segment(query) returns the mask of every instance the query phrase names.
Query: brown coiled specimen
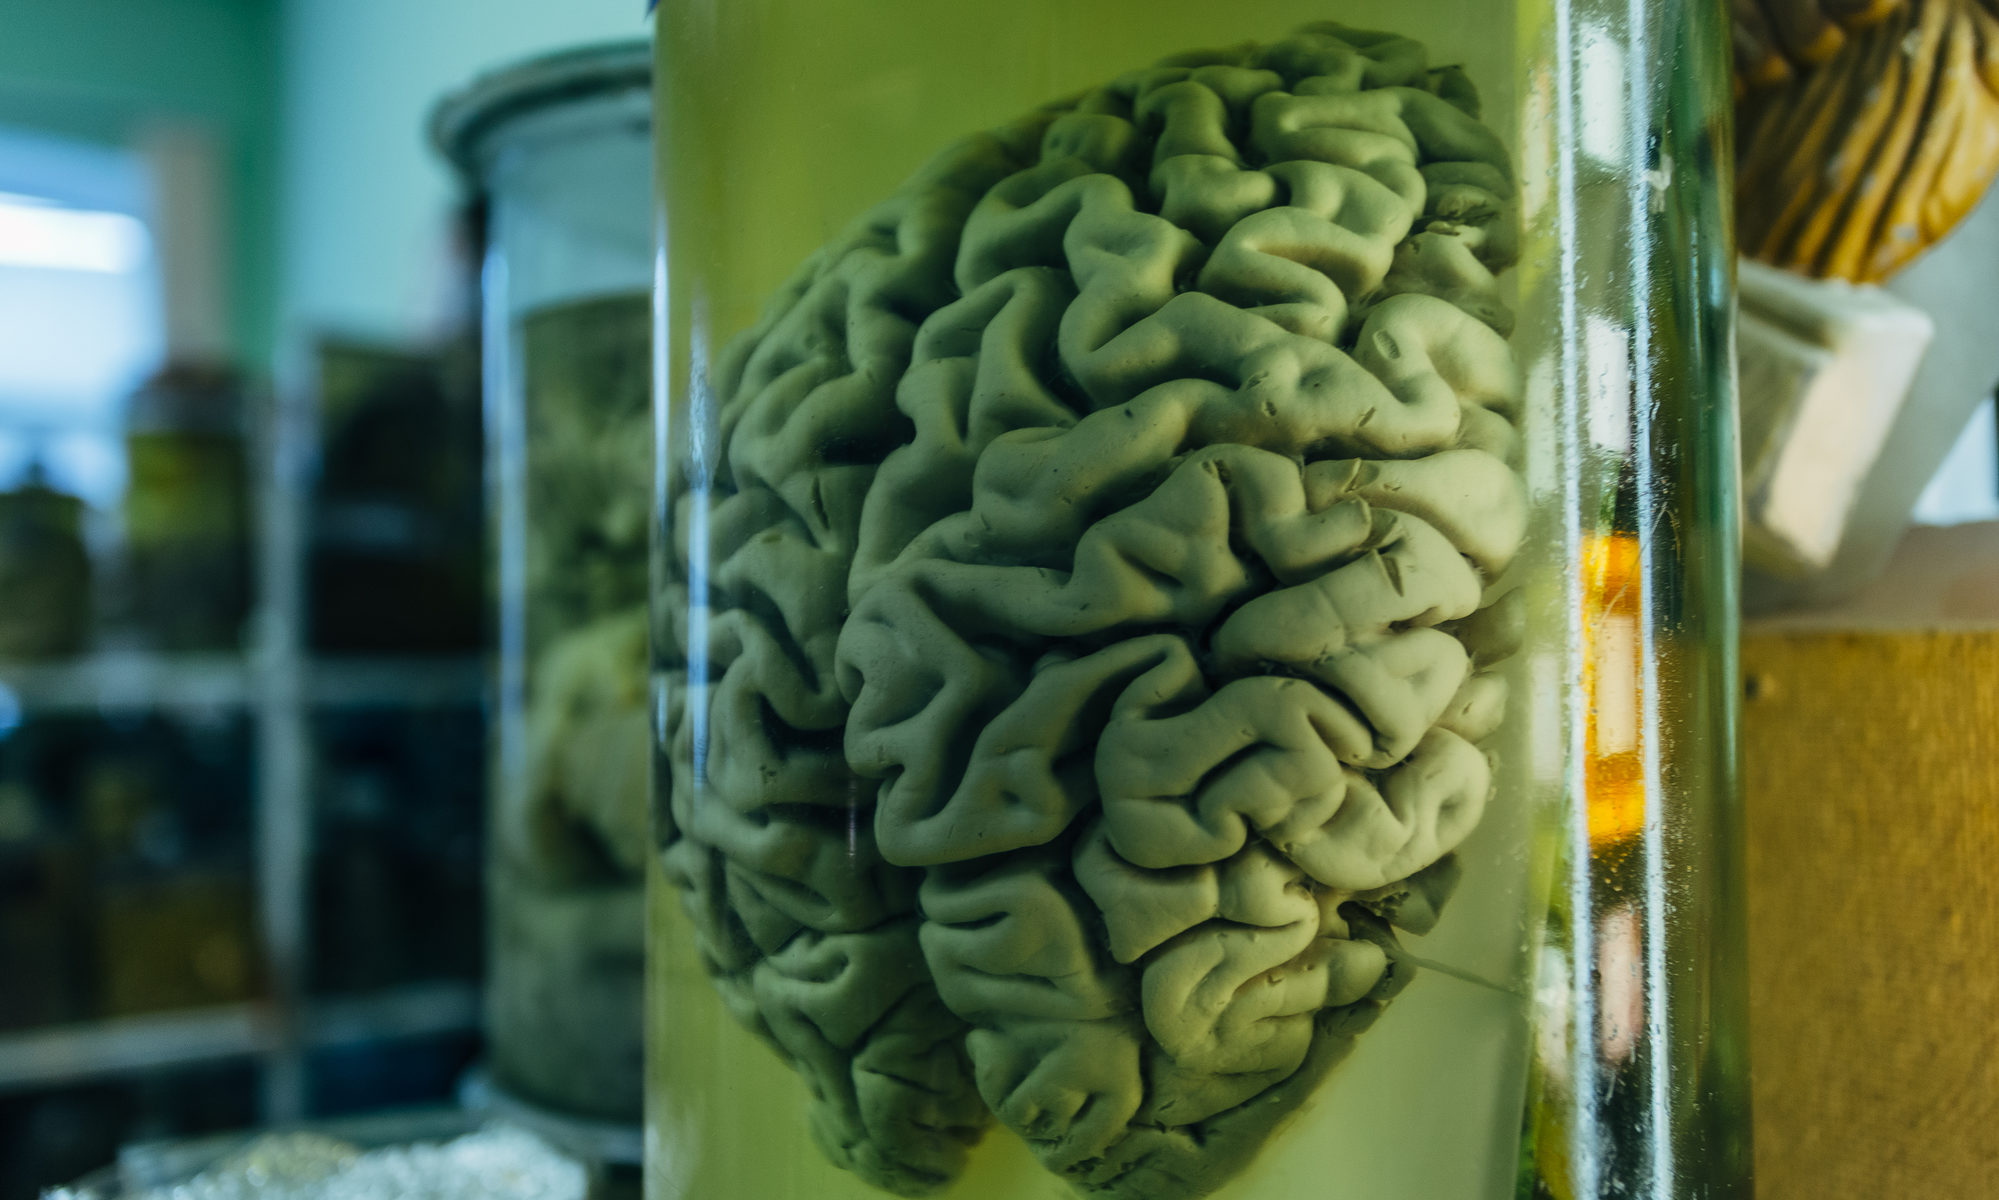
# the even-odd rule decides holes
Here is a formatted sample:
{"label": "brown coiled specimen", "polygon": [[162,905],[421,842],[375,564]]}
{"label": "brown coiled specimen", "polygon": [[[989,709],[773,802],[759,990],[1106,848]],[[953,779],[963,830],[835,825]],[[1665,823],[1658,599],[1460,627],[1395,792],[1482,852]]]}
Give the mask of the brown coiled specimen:
{"label": "brown coiled specimen", "polygon": [[1737,202],[1741,246],[1752,257],[1807,275],[1869,284],[1885,280],[1950,233],[1981,199],[1999,174],[1999,0],[1907,0],[1878,23],[1844,37],[1825,60],[1775,84],[1748,92],[1740,105]]}

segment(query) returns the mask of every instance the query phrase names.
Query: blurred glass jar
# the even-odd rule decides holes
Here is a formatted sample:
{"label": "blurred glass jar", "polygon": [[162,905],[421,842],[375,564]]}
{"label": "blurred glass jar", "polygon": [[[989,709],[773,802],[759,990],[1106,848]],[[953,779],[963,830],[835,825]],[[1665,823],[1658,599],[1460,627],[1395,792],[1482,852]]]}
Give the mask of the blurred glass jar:
{"label": "blurred glass jar", "polygon": [[84,503],[79,498],[53,490],[35,470],[18,488],[0,493],[0,595],[7,598],[0,610],[0,661],[48,658],[76,654],[86,647],[90,634],[92,567],[83,536]]}
{"label": "blurred glass jar", "polygon": [[490,208],[483,323],[489,498],[498,608],[498,701],[493,725],[488,1022],[496,1081],[522,1100],[572,1113],[635,1123],[641,1107],[642,890],[650,745],[646,729],[646,516],[650,493],[650,64],[643,43],[585,49],[536,60],[489,76],[442,104],[433,121],[436,140],[488,196]]}
{"label": "blurred glass jar", "polygon": [[1255,0],[1037,0],[981,7],[908,0],[696,0],[660,7],[662,498],[656,554],[661,886],[653,907],[648,1169],[655,1197],[1058,1197],[1415,1200],[1747,1196],[1734,762],[1735,513],[1726,43],[1720,0]]}
{"label": "blurred glass jar", "polygon": [[244,382],[235,369],[210,362],[171,363],[137,389],[127,409],[125,438],[131,479],[123,502],[126,564],[115,624],[130,623],[145,648],[172,652],[240,650],[251,602],[249,489]]}

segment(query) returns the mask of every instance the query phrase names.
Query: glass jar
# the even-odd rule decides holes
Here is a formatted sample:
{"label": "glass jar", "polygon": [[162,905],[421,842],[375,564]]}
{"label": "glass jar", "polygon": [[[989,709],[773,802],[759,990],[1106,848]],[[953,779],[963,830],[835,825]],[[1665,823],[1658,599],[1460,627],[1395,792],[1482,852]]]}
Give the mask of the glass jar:
{"label": "glass jar", "polygon": [[489,499],[497,605],[497,694],[493,720],[488,865],[490,952],[487,1015],[493,1084],[512,1100],[570,1115],[637,1124],[642,1102],[643,891],[650,740],[646,730],[646,528],[652,454],[650,407],[651,349],[650,60],[643,42],[585,49],[537,60],[484,79],[439,107],[432,132],[489,199],[483,326]]}
{"label": "glass jar", "polygon": [[238,651],[243,645],[244,625],[251,608],[251,528],[245,383],[231,367],[189,360],[169,364],[144,381],[129,400],[125,421],[125,446],[129,480],[122,504],[124,577],[111,598],[118,612],[114,624],[130,627],[137,644],[164,653]]}
{"label": "glass jar", "polygon": [[[0,662],[58,658],[79,653],[89,643],[93,571],[84,535],[86,508],[81,498],[51,488],[37,461],[18,486],[0,492],[0,593],[9,597],[7,608],[0,616]],[[20,717],[10,703],[5,710],[13,719],[4,722],[11,727]]]}
{"label": "glass jar", "polygon": [[1736,557],[1726,56],[1719,0],[1092,1],[975,6],[904,0],[692,0],[659,10],[662,223],[660,517],[654,555],[658,874],[650,908],[648,1180],[652,1197],[1056,1197],[1413,1200],[1748,1196],[1733,715]]}

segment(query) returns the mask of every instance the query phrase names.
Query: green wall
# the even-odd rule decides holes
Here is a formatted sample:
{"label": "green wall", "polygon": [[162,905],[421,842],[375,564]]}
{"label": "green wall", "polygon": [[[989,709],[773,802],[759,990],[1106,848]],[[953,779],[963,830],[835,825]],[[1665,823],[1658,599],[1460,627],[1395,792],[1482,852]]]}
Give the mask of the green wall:
{"label": "green wall", "polygon": [[284,323],[280,362],[290,362],[315,335],[331,332],[398,343],[433,336],[449,314],[441,286],[446,278],[451,208],[463,189],[426,137],[426,120],[439,97],[489,70],[529,56],[584,43],[650,36],[644,0],[284,0],[284,213],[280,237],[284,262],[279,305]]}
{"label": "green wall", "polygon": [[234,347],[245,365],[260,373],[267,369],[274,345],[278,211],[278,5],[276,0],[0,0],[0,125],[120,145],[149,122],[165,118],[196,122],[209,128],[227,164],[231,238],[230,321]]}

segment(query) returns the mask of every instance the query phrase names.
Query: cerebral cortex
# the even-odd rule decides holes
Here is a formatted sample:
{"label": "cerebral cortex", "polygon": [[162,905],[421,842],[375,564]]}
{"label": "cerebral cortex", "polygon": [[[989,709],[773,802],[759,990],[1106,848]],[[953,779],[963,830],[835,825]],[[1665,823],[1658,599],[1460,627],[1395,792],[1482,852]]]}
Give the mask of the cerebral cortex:
{"label": "cerebral cortex", "polygon": [[1275,43],[1180,55],[951,146],[805,264],[698,385],[706,412],[670,475],[662,848],[715,986],[732,1012],[794,1066],[809,1093],[815,1138],[833,1162],[904,1196],[944,1190],[995,1121],[1084,1194],[1165,1200],[1209,1193],[1250,1161],[1409,980],[1397,934],[1429,931],[1459,870],[1454,856],[1494,792],[1486,741],[1500,723],[1517,612],[1503,578],[1527,524],[1510,314],[1495,277],[1516,255],[1515,180],[1466,78],[1407,39],[1317,23]]}

